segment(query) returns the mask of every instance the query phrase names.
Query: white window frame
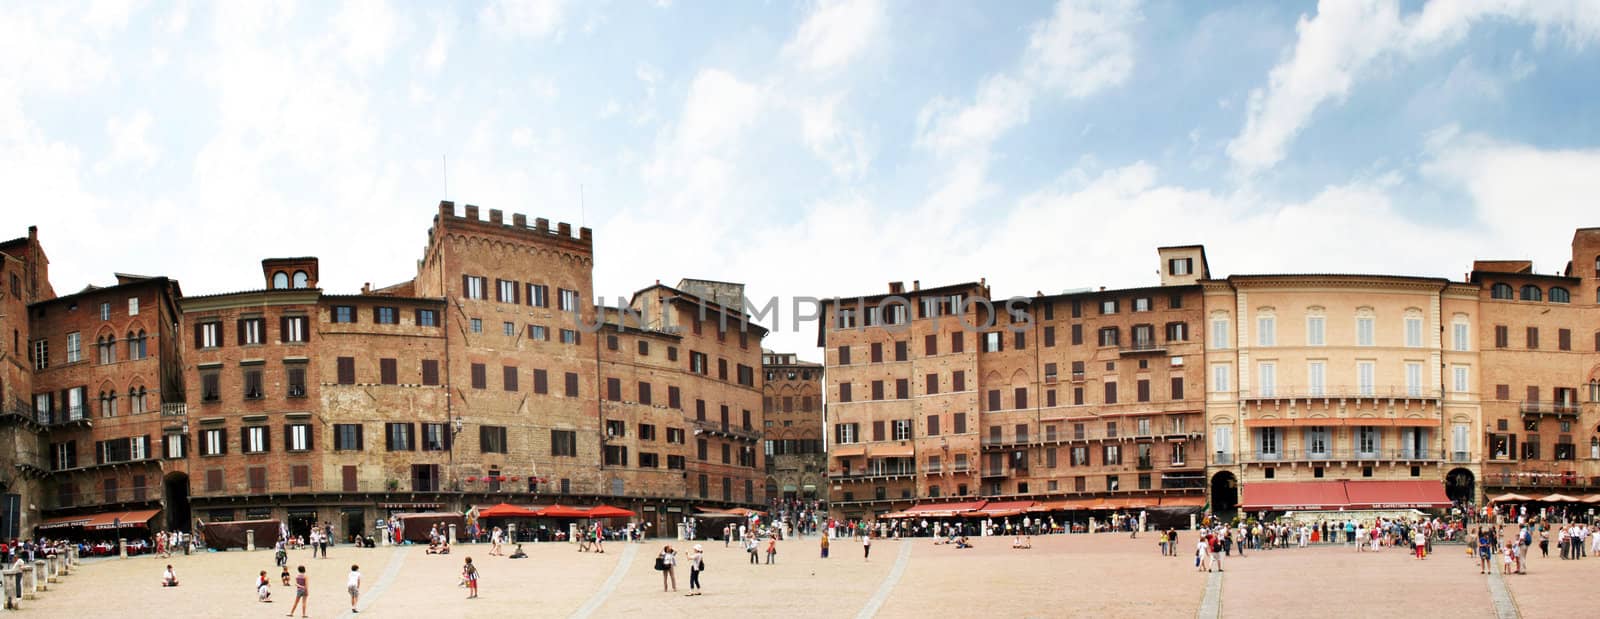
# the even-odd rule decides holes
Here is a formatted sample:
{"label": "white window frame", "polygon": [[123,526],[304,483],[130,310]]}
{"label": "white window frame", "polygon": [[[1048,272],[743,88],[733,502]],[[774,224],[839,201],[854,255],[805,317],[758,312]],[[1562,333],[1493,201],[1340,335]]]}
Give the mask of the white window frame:
{"label": "white window frame", "polygon": [[1455,322],[1453,325],[1453,350],[1465,352],[1471,350],[1470,337],[1470,325],[1466,322]]}
{"label": "white window frame", "polygon": [[1371,396],[1375,394],[1376,367],[1376,362],[1368,360],[1357,361],[1357,382],[1358,394],[1364,396]]}
{"label": "white window frame", "polygon": [[1263,347],[1268,347],[1275,346],[1276,335],[1275,323],[1276,325],[1275,316],[1269,315],[1264,316],[1258,316],[1256,328],[1257,330],[1257,345]]}
{"label": "white window frame", "polygon": [[1454,456],[1454,461],[1465,461],[1470,453],[1470,428],[1469,424],[1463,423],[1457,423],[1452,426],[1452,431],[1453,435],[1452,439]]}
{"label": "white window frame", "polygon": [[1321,396],[1326,394],[1326,362],[1322,360],[1313,360],[1308,362],[1307,369],[1307,394],[1313,396]]}
{"label": "white window frame", "polygon": [[1456,393],[1468,393],[1470,390],[1470,367],[1466,365],[1452,365],[1453,383],[1453,388]]}
{"label": "white window frame", "polygon": [[207,429],[202,431],[201,436],[201,455],[206,456],[214,456],[222,454],[223,442],[222,429]]}
{"label": "white window frame", "polygon": [[308,450],[308,441],[310,429],[309,424],[292,424],[288,426],[288,436],[285,437],[286,446],[289,451],[304,451]]}
{"label": "white window frame", "polygon": [[1272,397],[1276,395],[1276,361],[1263,361],[1258,363],[1258,377],[1257,394],[1263,397]]}
{"label": "white window frame", "polygon": [[558,295],[559,311],[574,312],[579,310],[579,296],[578,291],[566,289],[558,289]]}
{"label": "white window frame", "polygon": [[305,334],[306,316],[288,316],[285,321],[287,328],[286,332],[282,334],[284,342],[306,342]]}
{"label": "white window frame", "polygon": [[144,460],[148,458],[148,440],[146,436],[130,437],[129,443],[130,451],[130,461],[136,461]]}
{"label": "white window frame", "polygon": [[478,276],[468,276],[466,280],[467,288],[464,292],[466,297],[469,299],[481,300],[485,298],[485,291],[487,278]]}
{"label": "white window frame", "polygon": [[1210,335],[1210,347],[1214,349],[1225,349],[1229,348],[1229,320],[1226,318],[1213,318],[1210,323],[1211,332]]}
{"label": "white window frame", "polygon": [[1422,340],[1423,322],[1423,318],[1416,316],[1409,316],[1404,318],[1405,347],[1420,348],[1423,344]]}
{"label": "white window frame", "polygon": [[248,426],[244,428],[244,435],[241,447],[244,453],[253,454],[262,453],[266,451],[266,445],[265,443],[267,428],[263,426]]}
{"label": "white window frame", "polygon": [[221,342],[220,338],[221,326],[221,322],[211,322],[201,324],[201,348],[212,348],[219,347]]}
{"label": "white window frame", "polygon": [[130,297],[128,300],[128,316],[135,316],[139,314],[139,299],[136,297]]}
{"label": "white window frame", "polygon": [[1356,344],[1359,346],[1375,346],[1375,318],[1370,316],[1358,316],[1356,320]]}
{"label": "white window frame", "polygon": [[899,441],[910,440],[912,437],[912,424],[911,420],[902,419],[892,421],[892,434],[893,440]]}
{"label": "white window frame", "polygon": [[535,307],[548,308],[548,286],[541,284],[531,284],[530,305]]}
{"label": "white window frame", "polygon": [[1212,378],[1211,383],[1213,392],[1225,393],[1231,391],[1231,364],[1225,363],[1212,364]]}
{"label": "white window frame", "polygon": [[503,302],[510,303],[514,301],[518,296],[518,282],[511,280],[499,280],[499,294],[500,298]]}
{"label": "white window frame", "polygon": [[1382,450],[1382,438],[1381,431],[1376,426],[1358,426],[1356,429],[1356,451],[1360,454],[1375,454]]}
{"label": "white window frame", "polygon": [[105,320],[109,320],[110,316],[110,302],[102,302],[100,305],[100,319],[104,321]]}
{"label": "white window frame", "polygon": [[1413,362],[1406,362],[1404,368],[1406,394],[1410,397],[1420,397],[1422,394],[1422,383],[1423,363],[1411,361]]}
{"label": "white window frame", "polygon": [[72,332],[67,334],[67,339],[66,362],[70,364],[80,361],[82,357],[81,350],[81,334],[78,332]]}
{"label": "white window frame", "polygon": [[1307,346],[1325,346],[1325,326],[1326,320],[1324,316],[1309,316],[1307,319]]}
{"label": "white window frame", "polygon": [[164,437],[164,450],[166,459],[182,459],[186,457],[184,441],[184,435],[180,434],[166,434]]}
{"label": "white window frame", "polygon": [[263,343],[262,338],[262,333],[264,325],[264,318],[252,318],[243,321],[244,331],[244,341],[246,345],[258,345]]}

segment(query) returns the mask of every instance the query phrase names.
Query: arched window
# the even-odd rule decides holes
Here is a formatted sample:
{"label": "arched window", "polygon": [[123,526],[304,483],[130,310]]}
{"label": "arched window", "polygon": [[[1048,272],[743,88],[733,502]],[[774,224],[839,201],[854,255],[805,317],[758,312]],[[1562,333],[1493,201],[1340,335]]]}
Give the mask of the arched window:
{"label": "arched window", "polygon": [[136,360],[140,358],[137,354],[138,350],[138,344],[134,331],[128,331],[126,338],[128,359],[132,360]]}
{"label": "arched window", "polygon": [[1570,303],[1570,292],[1566,288],[1557,286],[1549,288],[1548,296],[1549,301],[1553,303]]}
{"label": "arched window", "polygon": [[293,277],[293,287],[297,289],[308,288],[308,276],[306,272],[302,271],[296,271]]}
{"label": "arched window", "polygon": [[1508,300],[1514,298],[1512,286],[1504,283],[1495,283],[1491,289],[1491,297],[1494,299],[1504,299]]}
{"label": "arched window", "polygon": [[285,272],[279,271],[274,274],[272,278],[272,289],[287,289],[289,286],[289,277]]}
{"label": "arched window", "polygon": [[1521,289],[1520,299],[1526,301],[1542,301],[1542,292],[1539,287],[1529,284],[1531,285],[1524,285]]}

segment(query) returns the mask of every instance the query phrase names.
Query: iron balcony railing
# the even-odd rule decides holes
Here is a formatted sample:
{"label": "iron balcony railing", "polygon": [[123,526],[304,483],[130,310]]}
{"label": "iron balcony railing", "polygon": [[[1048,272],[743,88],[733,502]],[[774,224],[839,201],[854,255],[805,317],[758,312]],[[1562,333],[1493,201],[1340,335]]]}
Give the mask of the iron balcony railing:
{"label": "iron balcony railing", "polygon": [[1412,387],[1399,385],[1317,386],[1290,385],[1268,388],[1259,388],[1249,391],[1241,391],[1240,398],[1246,400],[1270,400],[1370,398],[1383,399],[1438,399],[1443,396],[1439,389],[1420,386]]}
{"label": "iron balcony railing", "polygon": [[1372,450],[1346,449],[1328,449],[1324,450],[1279,450],[1274,452],[1252,451],[1240,454],[1240,461],[1254,463],[1341,461],[1439,461],[1444,459],[1442,451],[1427,449],[1376,449]]}

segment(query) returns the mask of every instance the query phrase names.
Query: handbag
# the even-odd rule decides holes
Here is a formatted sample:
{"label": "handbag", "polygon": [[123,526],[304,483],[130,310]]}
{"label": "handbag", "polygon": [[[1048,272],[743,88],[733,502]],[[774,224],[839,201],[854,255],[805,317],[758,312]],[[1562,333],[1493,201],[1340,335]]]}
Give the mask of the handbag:
{"label": "handbag", "polygon": [[657,571],[665,571],[666,567],[664,555],[658,555],[655,560],[654,569]]}

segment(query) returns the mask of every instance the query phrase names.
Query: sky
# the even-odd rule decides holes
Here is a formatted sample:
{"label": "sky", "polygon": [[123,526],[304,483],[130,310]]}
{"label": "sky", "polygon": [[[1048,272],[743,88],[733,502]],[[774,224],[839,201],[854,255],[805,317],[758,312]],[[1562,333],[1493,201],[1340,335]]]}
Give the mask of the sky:
{"label": "sky", "polygon": [[655,282],[689,277],[744,282],[758,306],[776,295],[782,311],[765,346],[816,359],[814,324],[794,325],[789,299],[883,293],[891,280],[936,285],[986,279],[996,296],[1156,284],[1157,246],[1204,243],[1213,275],[1278,272],[1370,272],[1462,278],[1475,258],[1532,259],[1543,274],[1566,265],[1573,228],[1600,225],[1600,2],[1577,0],[1202,2],[1116,0],[759,2],[492,0],[485,2],[0,2],[0,238],[39,226],[58,294],[114,283],[113,272],[175,276],[189,295],[259,288],[262,257],[318,255],[323,289],[343,294],[411,279],[440,199],[594,228],[595,292],[609,301]]}

